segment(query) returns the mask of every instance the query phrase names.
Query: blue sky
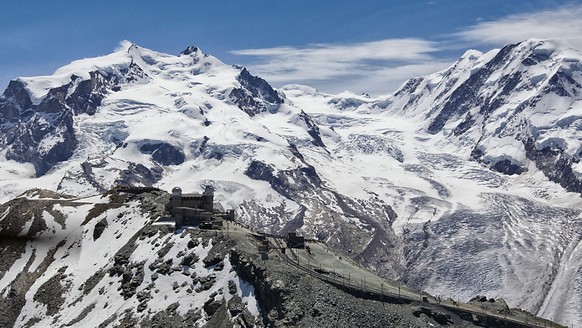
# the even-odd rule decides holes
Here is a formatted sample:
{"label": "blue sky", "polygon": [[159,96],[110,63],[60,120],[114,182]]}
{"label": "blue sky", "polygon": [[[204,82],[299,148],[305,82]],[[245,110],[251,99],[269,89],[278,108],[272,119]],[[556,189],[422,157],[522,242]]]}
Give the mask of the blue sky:
{"label": "blue sky", "polygon": [[352,1],[334,0],[258,1],[197,1],[193,0],[157,1],[74,1],[70,0],[48,1],[23,1],[4,2],[0,14],[0,86],[3,90],[11,78],[50,74],[59,67],[77,59],[102,55],[112,52],[121,40],[128,40],[144,47],[167,53],[177,54],[189,45],[195,45],[229,64],[243,64],[276,86],[292,83],[308,84],[326,92],[338,92],[348,89],[356,92],[389,93],[409,77],[435,72],[448,66],[467,49],[487,50],[531,37],[563,39],[582,50],[582,1],[534,0],[487,0],[478,1],[468,0]]}

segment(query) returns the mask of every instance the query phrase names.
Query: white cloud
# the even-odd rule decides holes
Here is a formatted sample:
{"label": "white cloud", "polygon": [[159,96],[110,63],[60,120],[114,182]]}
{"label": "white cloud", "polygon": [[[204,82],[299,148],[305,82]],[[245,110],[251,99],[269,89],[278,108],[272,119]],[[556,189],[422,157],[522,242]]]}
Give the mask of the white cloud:
{"label": "white cloud", "polygon": [[302,80],[300,84],[305,84],[316,88],[323,92],[338,93],[346,90],[358,93],[366,92],[373,95],[386,95],[396,91],[397,88],[411,77],[422,76],[445,69],[453,63],[445,60],[442,61],[435,60],[416,63],[409,63],[400,65],[383,67],[368,67],[363,71],[358,74],[342,76],[342,78],[323,80]]}
{"label": "white cloud", "polygon": [[480,22],[454,35],[468,41],[481,44],[496,45],[501,45],[518,42],[531,38],[550,39],[555,39],[568,42],[578,49],[582,49],[582,6],[567,6],[555,9],[531,13],[527,13],[508,16],[498,20]]}
{"label": "white cloud", "polygon": [[253,74],[259,75],[277,87],[293,83],[310,85],[328,93],[338,93],[347,89],[357,93],[366,92],[377,95],[390,93],[409,78],[429,74],[446,68],[456,59],[442,58],[442,53],[448,52],[448,56],[458,52],[458,57],[468,48],[498,47],[532,38],[555,39],[565,41],[578,49],[582,49],[582,5],[562,7],[552,10],[506,16],[494,21],[485,21],[481,19],[472,26],[465,27],[462,32],[447,35],[438,42],[415,38],[388,39],[379,41],[348,44],[314,44],[298,47],[291,46],[257,49],[250,49],[231,51],[234,55],[252,57],[253,61],[248,66]]}
{"label": "white cloud", "polygon": [[311,84],[326,92],[340,92],[347,89],[358,92],[381,93],[385,94],[390,92],[412,75],[401,72],[405,68],[409,68],[411,73],[425,74],[434,72],[435,65],[442,69],[444,65],[431,54],[439,50],[434,42],[411,38],[409,39],[392,39],[370,42],[351,44],[314,44],[302,47],[282,47],[259,49],[251,49],[231,51],[234,55],[251,56],[258,58],[258,62],[249,65],[253,73],[262,76],[270,82],[278,86],[290,83]]}
{"label": "white cloud", "polygon": [[339,61],[378,60],[415,60],[426,59],[429,53],[437,50],[432,42],[420,39],[389,39],[379,41],[351,44],[315,44],[304,47],[284,47],[261,49],[255,49],[232,51],[233,54],[241,55],[264,56],[268,57],[273,56],[289,58],[297,58],[320,61],[322,57],[335,61]]}

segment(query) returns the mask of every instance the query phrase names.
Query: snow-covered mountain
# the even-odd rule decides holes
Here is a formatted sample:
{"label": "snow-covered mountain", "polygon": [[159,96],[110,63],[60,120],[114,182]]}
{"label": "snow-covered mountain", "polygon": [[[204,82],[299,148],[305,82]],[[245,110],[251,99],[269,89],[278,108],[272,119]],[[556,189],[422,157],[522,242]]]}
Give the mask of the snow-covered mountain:
{"label": "snow-covered mountain", "polygon": [[468,299],[478,294],[503,298],[510,304],[563,323],[582,324],[582,250],[580,164],[582,54],[551,41],[531,40],[482,54],[471,50],[445,71],[407,81],[395,94],[377,98],[350,94],[328,95],[307,86],[289,85],[278,91],[243,68],[229,66],[191,46],[178,56],[162,54],[126,42],[112,55],[76,61],[46,77],[22,78],[12,81],[0,99],[1,144],[0,177],[3,202],[35,186],[80,196],[91,196],[118,184],[153,185],[169,190],[178,184],[184,190],[199,191],[204,184],[212,184],[224,208],[237,208],[237,216],[257,229],[280,233],[297,230],[322,241],[383,275],[397,278],[435,294]]}
{"label": "snow-covered mountain", "polygon": [[483,54],[470,50],[448,70],[422,78],[412,79],[397,91],[387,105],[392,111],[400,111],[407,116],[423,117],[425,131],[434,134],[442,134],[444,142],[462,145],[464,151],[471,150],[471,157],[496,171],[508,174],[518,174],[529,169],[530,162],[552,180],[560,184],[569,191],[582,192],[581,171],[578,164],[582,153],[580,128],[582,108],[582,68],[580,52],[570,49],[565,49],[551,42],[540,40],[531,40],[509,46]]}

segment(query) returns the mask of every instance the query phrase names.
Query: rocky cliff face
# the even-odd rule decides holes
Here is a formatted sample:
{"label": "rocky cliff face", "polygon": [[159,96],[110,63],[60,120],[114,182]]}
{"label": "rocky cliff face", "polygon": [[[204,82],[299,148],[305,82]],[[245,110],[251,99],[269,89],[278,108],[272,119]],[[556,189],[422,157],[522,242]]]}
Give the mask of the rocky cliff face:
{"label": "rocky cliff face", "polygon": [[242,68],[241,72],[235,79],[240,83],[240,87],[232,90],[229,95],[233,102],[237,104],[239,108],[251,116],[270,110],[276,110],[278,106],[283,103],[283,99],[279,95],[266,81],[259,77],[251,75],[246,68]]}
{"label": "rocky cliff face", "polygon": [[94,115],[108,93],[120,88],[119,84],[122,80],[127,82],[137,80],[136,76],[143,77],[143,73],[134,65],[130,65],[120,76],[106,74],[99,71],[90,71],[88,80],[75,75],[70,75],[70,82],[58,87],[50,88],[39,104],[33,104],[29,92],[22,81],[16,80],[11,82],[0,99],[0,120],[3,124],[0,131],[3,135],[2,147],[7,149],[6,158],[20,162],[28,162],[34,165],[36,176],[42,176],[56,164],[70,159],[78,145],[78,139],[74,130],[75,117],[79,115]]}

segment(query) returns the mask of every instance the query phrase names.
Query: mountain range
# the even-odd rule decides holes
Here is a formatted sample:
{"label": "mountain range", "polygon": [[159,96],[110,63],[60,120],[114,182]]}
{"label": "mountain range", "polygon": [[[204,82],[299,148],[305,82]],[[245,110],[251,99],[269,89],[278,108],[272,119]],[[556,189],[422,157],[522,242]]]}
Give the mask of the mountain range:
{"label": "mountain range", "polygon": [[[126,42],[110,55],[76,61],[47,76],[14,79],[0,98],[0,198],[6,208],[0,219],[0,225],[10,225],[10,200],[38,186],[77,198],[93,197],[119,185],[152,186],[167,190],[179,185],[184,191],[199,191],[210,184],[223,208],[235,208],[237,219],[256,230],[277,234],[296,231],[322,242],[378,274],[436,294],[466,301],[478,294],[504,299],[508,304],[564,324],[582,325],[582,233],[581,202],[582,53],[555,41],[533,39],[484,53],[470,49],[447,70],[406,81],[395,93],[374,98],[345,92],[334,96],[300,84],[276,89],[241,66],[230,66],[192,46],[177,56],[160,53]],[[0,279],[2,294],[24,264],[14,263]]]}

